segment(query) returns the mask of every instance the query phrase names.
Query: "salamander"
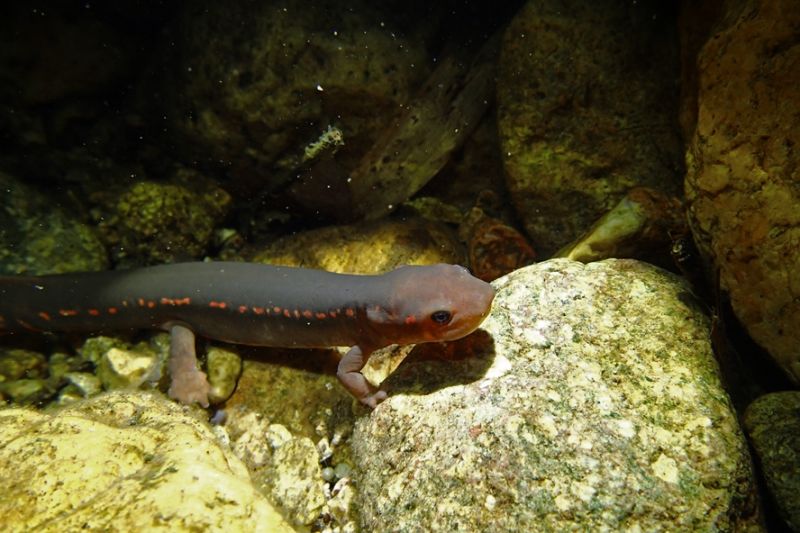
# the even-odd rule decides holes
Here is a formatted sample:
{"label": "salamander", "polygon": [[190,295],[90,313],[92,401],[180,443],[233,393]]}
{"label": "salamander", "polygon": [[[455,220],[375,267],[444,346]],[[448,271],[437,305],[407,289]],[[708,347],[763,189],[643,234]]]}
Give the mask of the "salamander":
{"label": "salamander", "polygon": [[85,332],[109,330],[161,329],[171,332],[169,372],[171,376],[169,396],[186,404],[195,402],[208,407],[206,375],[197,368],[194,335],[237,344],[279,347],[351,347],[339,364],[336,376],[348,391],[362,403],[373,408],[387,397],[386,392],[372,387],[360,372],[373,350],[392,344],[411,344],[459,339],[475,330],[489,313],[495,292],[490,285],[470,275],[466,268],[455,265],[404,266],[382,275],[337,274],[321,270],[232,262],[190,262],[106,272],[59,274],[35,277],[19,276],[0,276],[0,334],[22,331]]}

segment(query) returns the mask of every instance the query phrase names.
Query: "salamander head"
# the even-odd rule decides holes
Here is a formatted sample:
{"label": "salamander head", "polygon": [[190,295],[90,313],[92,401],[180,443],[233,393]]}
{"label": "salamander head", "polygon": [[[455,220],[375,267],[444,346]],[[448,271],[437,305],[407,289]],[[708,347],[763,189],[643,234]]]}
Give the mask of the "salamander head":
{"label": "salamander head", "polygon": [[422,266],[404,266],[386,275],[390,297],[385,306],[375,306],[368,309],[368,319],[377,333],[390,344],[406,344],[454,340],[465,336],[475,330],[489,313],[494,296],[494,289],[487,283],[472,276],[466,268],[456,265],[438,264]]}

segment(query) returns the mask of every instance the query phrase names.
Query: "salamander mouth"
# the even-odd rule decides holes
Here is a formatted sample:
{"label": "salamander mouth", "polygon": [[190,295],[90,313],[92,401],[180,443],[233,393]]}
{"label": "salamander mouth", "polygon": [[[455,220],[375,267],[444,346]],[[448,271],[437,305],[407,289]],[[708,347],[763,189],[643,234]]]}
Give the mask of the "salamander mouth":
{"label": "salamander mouth", "polygon": [[399,305],[404,306],[402,312],[396,313],[402,317],[415,316],[416,325],[405,322],[408,328],[396,328],[393,337],[403,336],[409,343],[420,342],[451,341],[464,337],[477,329],[490,312],[495,293],[491,285],[471,275],[466,268],[456,265],[439,264],[424,266],[408,266],[395,270],[393,274],[398,280],[393,288]]}
{"label": "salamander mouth", "polygon": [[469,334],[478,329],[486,317],[490,314],[495,293],[493,288],[488,283],[480,282],[481,286],[477,286],[473,292],[464,298],[464,301],[469,303],[465,306],[470,311],[462,311],[455,314],[448,330],[443,337],[447,340],[453,340],[461,338]]}

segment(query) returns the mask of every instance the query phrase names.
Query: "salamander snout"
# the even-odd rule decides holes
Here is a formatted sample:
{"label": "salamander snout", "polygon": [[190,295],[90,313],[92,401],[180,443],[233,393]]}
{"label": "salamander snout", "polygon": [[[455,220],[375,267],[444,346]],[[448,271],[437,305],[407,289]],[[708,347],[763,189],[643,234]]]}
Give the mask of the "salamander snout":
{"label": "salamander snout", "polygon": [[402,267],[394,272],[397,277],[393,300],[393,307],[402,326],[394,331],[395,336],[404,338],[400,343],[412,343],[455,340],[467,335],[476,329],[490,312],[495,293],[491,285],[471,275],[467,269],[458,265],[438,264],[434,265]]}
{"label": "salamander snout", "polygon": [[440,340],[452,340],[460,338],[477,329],[490,312],[495,293],[494,289],[490,284],[472,276],[467,270],[459,266],[460,272],[452,273],[451,292],[448,296],[452,312],[452,322],[447,330],[440,332]]}

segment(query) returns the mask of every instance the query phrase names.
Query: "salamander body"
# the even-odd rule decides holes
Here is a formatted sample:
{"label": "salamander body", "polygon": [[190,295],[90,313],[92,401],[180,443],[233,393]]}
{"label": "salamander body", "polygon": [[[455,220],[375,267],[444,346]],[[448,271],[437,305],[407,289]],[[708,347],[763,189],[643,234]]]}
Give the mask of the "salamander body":
{"label": "salamander body", "polygon": [[129,270],[27,277],[0,277],[0,334],[24,330],[43,331],[82,331],[125,330],[151,328],[169,330],[172,336],[170,370],[172,381],[169,395],[185,403],[195,402],[208,406],[206,376],[196,368],[194,335],[239,344],[281,347],[314,347],[351,346],[349,351],[341,360],[337,375],[346,388],[363,403],[373,407],[387,396],[371,387],[360,372],[372,351],[388,345],[454,340],[475,331],[490,310],[494,292],[490,285],[471,276],[465,268],[454,265],[404,266],[383,275],[345,275],[319,270],[230,262],[201,262],[164,265]]}

